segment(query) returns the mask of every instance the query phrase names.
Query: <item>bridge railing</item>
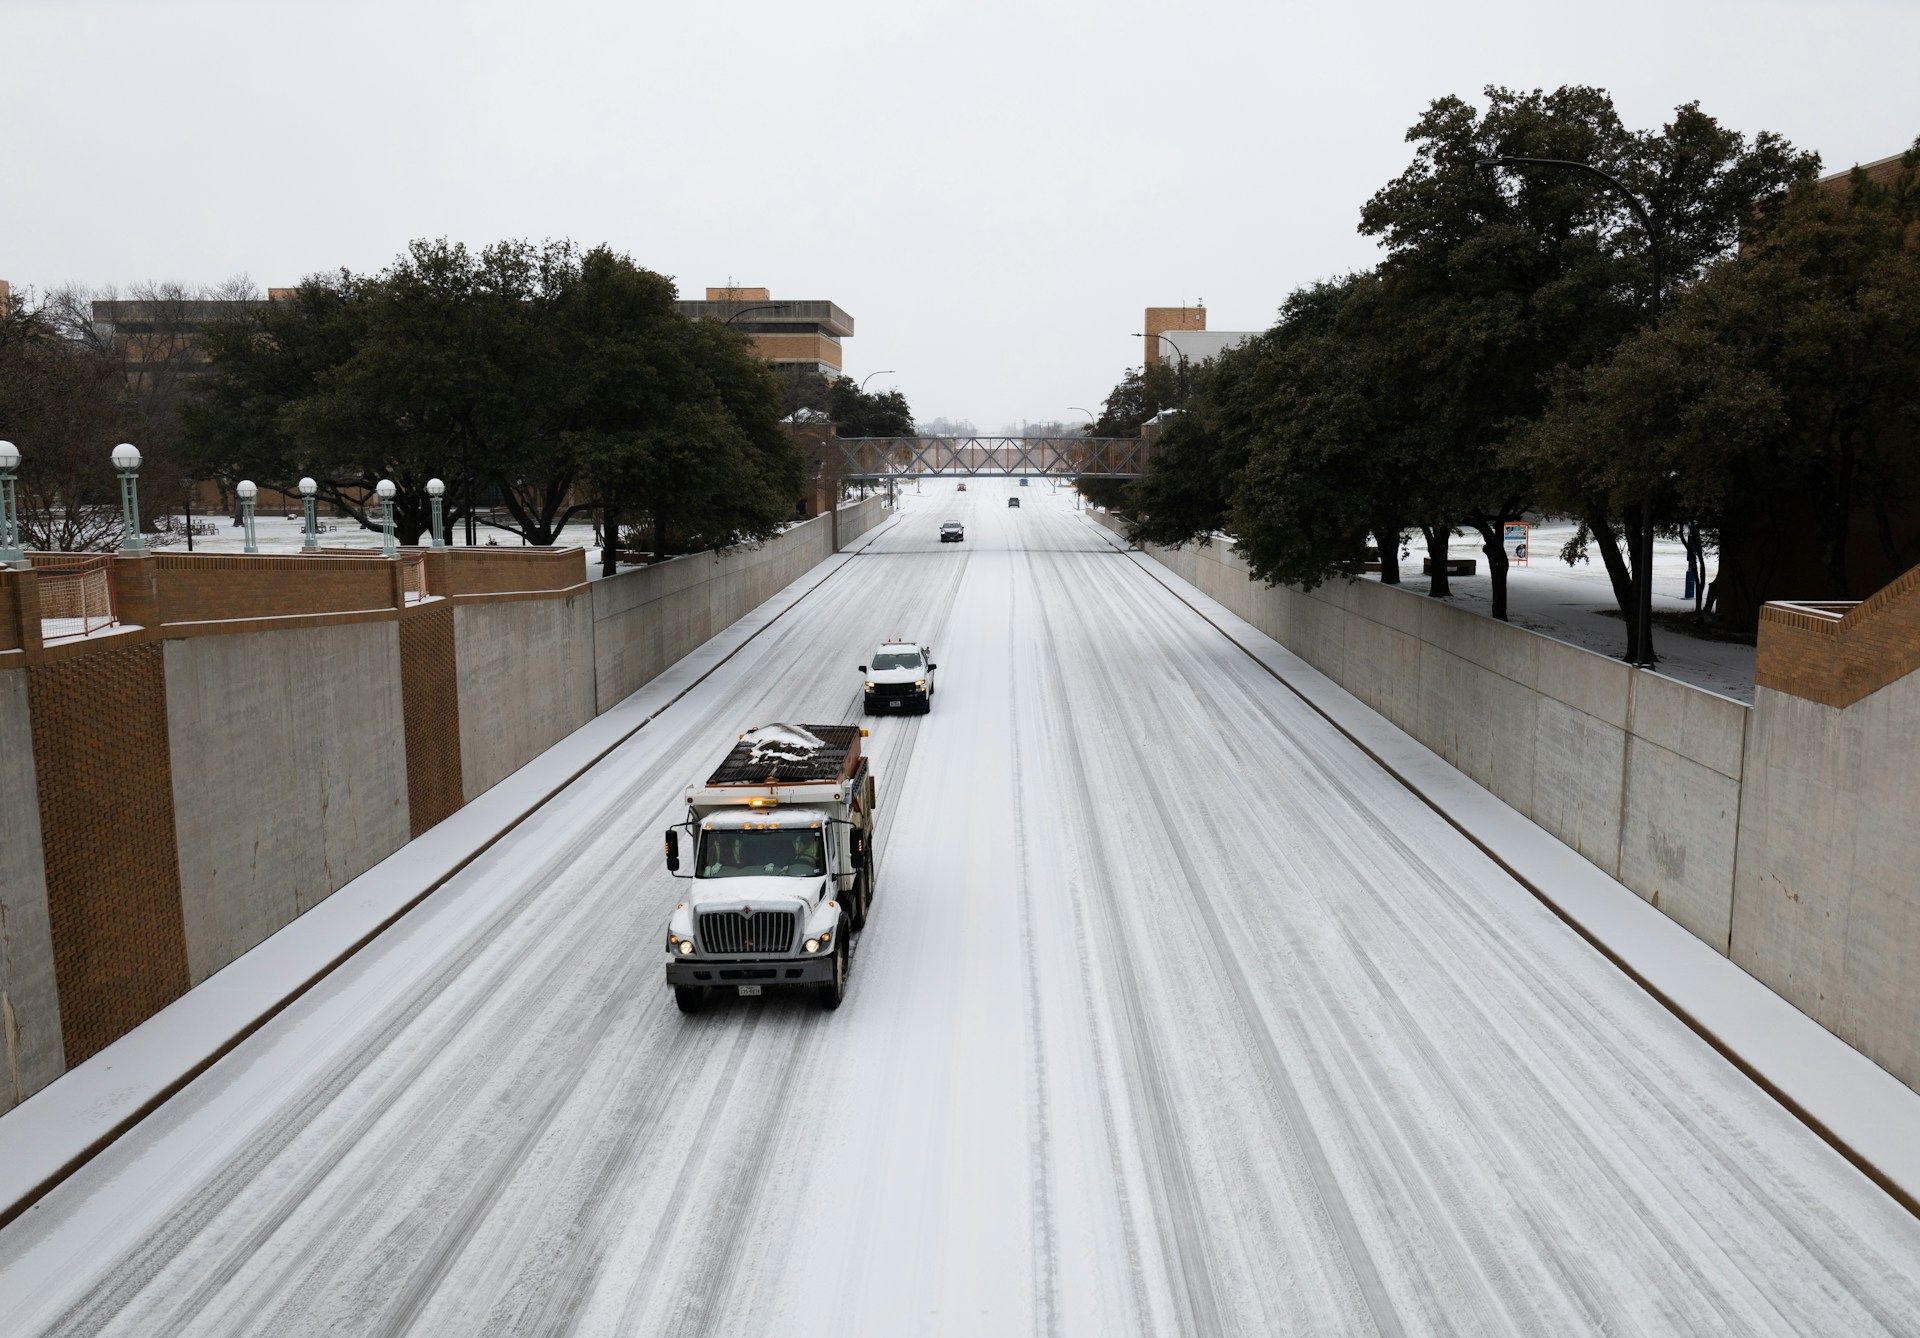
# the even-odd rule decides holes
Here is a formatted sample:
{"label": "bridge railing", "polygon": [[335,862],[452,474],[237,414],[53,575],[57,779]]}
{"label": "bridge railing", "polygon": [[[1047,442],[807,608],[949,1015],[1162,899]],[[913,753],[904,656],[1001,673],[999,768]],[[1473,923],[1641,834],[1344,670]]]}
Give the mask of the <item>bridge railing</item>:
{"label": "bridge railing", "polygon": [[841,476],[847,479],[876,479],[894,475],[937,474],[954,476],[1135,477],[1147,471],[1155,444],[1136,438],[1062,437],[971,437],[880,437],[835,439]]}

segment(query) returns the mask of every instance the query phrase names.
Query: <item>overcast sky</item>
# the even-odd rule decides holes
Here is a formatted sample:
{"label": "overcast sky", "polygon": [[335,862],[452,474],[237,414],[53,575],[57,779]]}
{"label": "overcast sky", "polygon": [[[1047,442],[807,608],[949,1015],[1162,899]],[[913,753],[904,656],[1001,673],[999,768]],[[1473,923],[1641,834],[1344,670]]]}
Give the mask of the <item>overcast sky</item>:
{"label": "overcast sky", "polygon": [[379,269],[413,236],[444,235],[478,245],[507,235],[608,243],[678,280],[684,295],[730,279],[787,298],[831,298],[856,318],[846,370],[905,390],[920,417],[967,417],[986,430],[1092,407],[1140,353],[1141,308],[1205,299],[1212,329],[1262,328],[1293,287],[1369,263],[1373,244],[1355,233],[1358,205],[1409,160],[1403,132],[1434,96],[1588,81],[1610,89],[1630,126],[1652,127],[1687,99],[1741,130],[1775,129],[1836,167],[1895,154],[1920,134],[1920,0],[1675,0],[1197,4],[743,0],[474,3],[107,0],[0,1],[0,277],[34,287],[249,276],[264,288],[325,268]]}

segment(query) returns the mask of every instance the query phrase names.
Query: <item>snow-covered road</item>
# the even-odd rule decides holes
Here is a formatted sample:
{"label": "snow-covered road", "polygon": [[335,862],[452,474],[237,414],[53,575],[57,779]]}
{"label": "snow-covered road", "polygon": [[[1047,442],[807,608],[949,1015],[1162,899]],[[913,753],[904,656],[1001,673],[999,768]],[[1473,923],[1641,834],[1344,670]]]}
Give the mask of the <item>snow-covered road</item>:
{"label": "snow-covered road", "polygon": [[[1920,1225],[1717,1056],[1454,831],[1125,556],[1050,489],[931,485],[868,547],[698,687],[417,910],[0,1235],[0,1325],[9,1334],[753,1334],[1920,1333]],[[685,1020],[662,985],[660,940],[677,888],[660,865],[660,835],[686,782],[742,727],[854,718],[865,652],[894,633],[933,642],[941,689],[929,717],[875,722],[870,747],[881,782],[880,885],[844,1009],[829,1015],[799,997],[732,1000]],[[934,541],[947,518],[968,522],[964,546]]]}

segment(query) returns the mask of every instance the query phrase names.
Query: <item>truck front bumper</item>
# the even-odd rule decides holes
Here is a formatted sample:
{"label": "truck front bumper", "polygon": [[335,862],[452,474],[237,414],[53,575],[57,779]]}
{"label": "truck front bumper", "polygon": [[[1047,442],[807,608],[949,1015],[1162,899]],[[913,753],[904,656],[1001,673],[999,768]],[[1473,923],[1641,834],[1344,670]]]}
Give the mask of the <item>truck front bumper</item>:
{"label": "truck front bumper", "polygon": [[704,959],[696,957],[676,957],[666,963],[667,983],[676,986],[709,986],[728,988],[744,985],[781,986],[823,983],[833,979],[833,953],[823,950],[820,954],[798,958],[786,957],[774,959]]}
{"label": "truck front bumper", "polygon": [[912,690],[896,695],[868,692],[864,693],[864,708],[867,714],[876,714],[891,710],[921,712],[927,709],[930,699],[929,694],[923,690]]}

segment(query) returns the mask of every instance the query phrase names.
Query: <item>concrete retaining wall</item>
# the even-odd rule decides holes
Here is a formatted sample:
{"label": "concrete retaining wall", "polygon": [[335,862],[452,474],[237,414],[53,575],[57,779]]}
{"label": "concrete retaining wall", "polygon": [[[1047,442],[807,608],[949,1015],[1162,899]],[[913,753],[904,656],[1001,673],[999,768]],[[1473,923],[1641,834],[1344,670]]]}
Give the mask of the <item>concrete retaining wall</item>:
{"label": "concrete retaining wall", "polygon": [[[1338,580],[1311,592],[1260,586],[1229,546],[1175,550],[1147,549],[1149,556],[1253,624],[1905,1082],[1920,1089],[1920,673],[1910,674],[1842,709],[1760,686],[1753,707],[1398,588]],[[1123,524],[1103,514],[1095,518],[1117,533]]]}
{"label": "concrete retaining wall", "polygon": [[[604,711],[833,554],[833,518],[822,516],[793,526],[766,544],[725,552],[690,555],[594,582],[592,589],[593,647],[598,710]],[[840,509],[839,538],[842,550],[854,543],[886,515],[877,497]]]}
{"label": "concrete retaining wall", "polygon": [[172,756],[173,798],[190,981],[196,985],[404,843],[409,835],[397,622],[381,621],[252,634],[195,637],[164,642],[167,726]]}
{"label": "concrete retaining wall", "polygon": [[1739,831],[1732,957],[1742,967],[1914,1087],[1920,1087],[1920,674],[1911,674],[1841,709],[1759,686],[1748,748],[1748,778]]}
{"label": "concrete retaining wall", "polygon": [[0,796],[4,796],[5,830],[0,833],[0,1112],[7,1109],[64,1071],[62,1032],[55,978],[25,670],[0,670]]}
{"label": "concrete retaining wall", "polygon": [[535,599],[458,605],[454,611],[463,797],[469,801],[596,715],[591,600],[584,591],[561,599]]}

